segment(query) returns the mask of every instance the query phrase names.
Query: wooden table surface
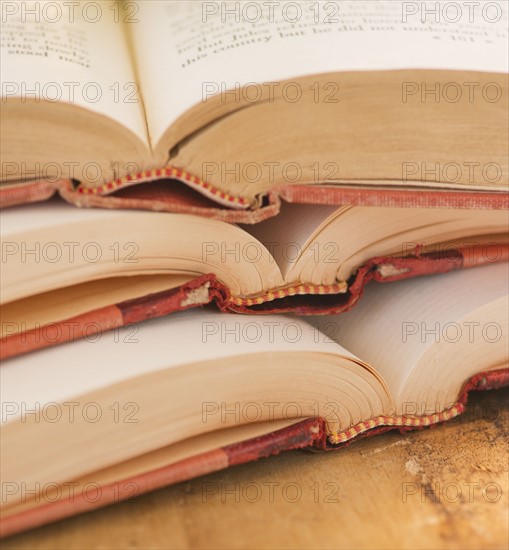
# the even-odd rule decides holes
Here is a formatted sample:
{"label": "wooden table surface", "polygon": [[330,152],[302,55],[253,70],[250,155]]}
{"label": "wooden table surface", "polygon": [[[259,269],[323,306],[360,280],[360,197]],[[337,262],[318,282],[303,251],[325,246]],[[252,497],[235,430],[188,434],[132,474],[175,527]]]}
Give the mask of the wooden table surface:
{"label": "wooden table surface", "polygon": [[137,499],[16,536],[3,542],[2,549],[165,549],[226,548],[427,548],[507,548],[509,543],[508,458],[509,391],[500,391],[475,394],[465,415],[439,427],[402,435],[391,433],[361,441],[337,453],[317,454],[297,451],[234,468],[161,490]]}

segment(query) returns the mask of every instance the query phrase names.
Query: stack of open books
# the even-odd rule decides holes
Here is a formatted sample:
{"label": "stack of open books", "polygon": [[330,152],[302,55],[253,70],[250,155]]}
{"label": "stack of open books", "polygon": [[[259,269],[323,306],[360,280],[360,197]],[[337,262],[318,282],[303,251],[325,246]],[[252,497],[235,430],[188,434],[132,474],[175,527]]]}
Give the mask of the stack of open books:
{"label": "stack of open books", "polygon": [[[443,20],[430,23],[407,2],[342,1],[340,13],[329,13],[331,3],[292,2],[294,11],[243,12],[241,2],[234,18],[221,2],[119,2],[92,17],[83,1],[51,18],[47,1],[12,3],[2,16],[1,287],[1,398],[2,532],[5,536],[236,464],[298,448],[338,449],[362,437],[397,428],[402,431],[433,425],[463,413],[469,390],[496,388],[509,383],[508,270],[509,143],[507,9],[454,26]],[[38,19],[23,12],[27,4],[40,11]]]}

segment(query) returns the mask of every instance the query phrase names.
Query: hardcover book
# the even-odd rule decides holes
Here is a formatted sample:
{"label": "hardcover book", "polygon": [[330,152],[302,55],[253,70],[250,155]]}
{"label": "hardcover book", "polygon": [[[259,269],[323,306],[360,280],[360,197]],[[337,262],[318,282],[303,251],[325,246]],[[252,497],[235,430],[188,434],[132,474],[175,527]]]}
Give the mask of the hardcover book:
{"label": "hardcover book", "polygon": [[507,239],[507,212],[496,210],[434,209],[391,207],[285,205],[278,216],[256,225],[239,226],[212,219],[184,214],[110,210],[106,209],[80,210],[55,199],[49,202],[8,209],[2,213],[0,278],[1,314],[1,357],[6,358],[50,346],[99,334],[148,319],[214,302],[223,311],[259,314],[293,312],[302,315],[342,313],[356,305],[369,281],[387,282],[507,261],[509,254]]}
{"label": "hardcover book", "polygon": [[[477,208],[498,209],[508,208],[508,172],[509,125],[507,103],[507,3],[493,3],[484,18],[468,18],[453,27],[444,15],[430,23],[411,2],[359,0],[330,4],[295,1],[290,10],[260,2],[252,14],[243,3],[187,1],[116,2],[92,17],[85,1],[63,6],[59,17],[24,17],[23,4],[6,6],[2,22],[2,103],[1,202],[5,206],[46,199],[57,192],[73,205],[146,209],[197,214],[237,223],[255,223],[277,214],[283,201],[335,205]],[[34,9],[44,10],[44,2],[34,2]]]}
{"label": "hardcover book", "polygon": [[1,367],[1,461],[2,465],[1,534],[5,536],[135,496],[154,489],[290,449],[336,450],[361,438],[393,429],[405,431],[433,425],[461,414],[470,390],[496,388],[509,383],[509,354],[507,263],[367,288],[370,296],[354,310],[339,317],[303,319],[278,315],[262,318],[222,315],[212,311],[188,311],[140,325],[135,334],[125,330],[39,352],[29,361],[17,357]]}
{"label": "hardcover book", "polygon": [[337,451],[363,438],[392,430],[406,432],[440,424],[463,413],[470,392],[509,386],[509,206],[508,3],[469,4],[469,16],[454,26],[440,3],[368,0],[272,2],[130,1],[56,3],[43,1],[0,2],[1,17],[0,234],[0,460],[1,466],[0,537],[5,537],[212,472],[290,450]]}

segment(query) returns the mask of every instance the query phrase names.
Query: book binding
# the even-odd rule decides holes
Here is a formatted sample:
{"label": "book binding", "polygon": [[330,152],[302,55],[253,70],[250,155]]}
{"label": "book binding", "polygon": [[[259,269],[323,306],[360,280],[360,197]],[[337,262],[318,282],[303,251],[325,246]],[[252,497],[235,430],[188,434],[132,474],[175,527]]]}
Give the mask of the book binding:
{"label": "book binding", "polygon": [[[449,249],[443,251],[422,253],[416,250],[414,254],[404,257],[387,256],[374,258],[358,269],[349,281],[328,286],[301,285],[272,290],[256,297],[241,297],[231,295],[229,289],[218,280],[214,274],[205,274],[179,287],[100,308],[69,319],[4,336],[0,341],[0,359],[5,359],[26,353],[101,333],[172,313],[213,303],[224,312],[247,313],[251,314],[292,313],[303,316],[343,313],[353,308],[362,296],[365,288],[370,282],[387,283],[419,276],[446,273],[454,270],[477,267],[492,262],[494,258],[488,259],[484,245],[474,245],[467,248]],[[509,261],[509,243],[501,244],[497,248],[496,262]],[[2,319],[4,326],[8,325],[9,319]]]}
{"label": "book binding", "polygon": [[253,199],[227,194],[219,188],[182,169],[169,166],[165,168],[145,171],[94,187],[75,185],[70,180],[32,181],[0,187],[0,207],[5,208],[32,202],[44,201],[57,194],[70,203],[80,207],[89,207],[137,209],[193,214],[216,219],[230,223],[255,224],[277,215],[280,210],[282,200],[292,203],[307,204],[347,205],[382,207],[480,209],[504,210],[509,208],[509,192],[491,192],[455,190],[422,186],[412,188],[395,186],[347,184],[283,185],[276,187],[265,196]]}

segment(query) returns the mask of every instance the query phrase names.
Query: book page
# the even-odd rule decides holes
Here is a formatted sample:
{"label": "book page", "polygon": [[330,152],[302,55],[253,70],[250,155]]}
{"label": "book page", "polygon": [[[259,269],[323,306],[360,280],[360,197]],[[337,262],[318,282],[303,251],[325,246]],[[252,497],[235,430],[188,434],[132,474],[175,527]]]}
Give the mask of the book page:
{"label": "book page", "polygon": [[148,145],[145,118],[138,85],[129,52],[123,20],[126,16],[117,2],[56,2],[41,0],[40,1],[2,2],[2,13],[0,50],[2,103],[16,97],[24,101],[34,101],[41,103],[67,102],[111,118],[126,127]]}
{"label": "book page", "polygon": [[[509,60],[507,45],[507,2],[405,2],[401,0],[338,0],[331,2],[316,2],[309,0],[294,2],[226,2],[152,0],[148,2],[138,2],[137,23],[129,27],[138,63],[150,132],[154,144],[160,139],[166,128],[189,108],[220,92],[239,89],[249,83],[270,83],[305,75],[340,71],[406,69],[440,69],[507,73]],[[251,94],[257,95],[254,85]],[[324,94],[335,90],[322,90]]]}
{"label": "book page", "polygon": [[[283,203],[278,215],[255,225],[243,226],[243,229],[258,240],[268,249],[285,279],[289,270],[299,259],[303,253],[308,247],[319,244],[308,242],[322,225],[326,222],[328,218],[334,219],[334,214],[343,207],[322,205],[298,204],[291,204]],[[318,253],[315,258],[320,258]]]}
{"label": "book page", "polygon": [[[57,197],[49,201],[7,209],[2,215],[0,237],[2,248],[2,262],[0,266],[0,303],[11,302],[38,294],[100,279],[121,276],[158,275],[184,275],[192,277],[213,273],[236,296],[259,295],[267,289],[279,288],[285,284],[276,263],[264,245],[237,226],[210,218],[178,213],[124,210],[120,209],[78,209]],[[180,238],[167,238],[176,234]]]}
{"label": "book page", "polygon": [[[101,334],[91,335],[83,340],[43,350],[31,355],[29,362],[25,356],[6,361],[0,370],[0,395],[2,403],[23,403],[27,409],[53,402],[61,402],[139,376],[164,369],[181,367],[187,364],[248,354],[279,352],[309,352],[337,354],[353,358],[352,354],[344,349],[333,340],[317,332],[313,326],[298,318],[273,315],[259,318],[237,315],[227,315],[215,311],[194,310],[176,313],[166,317],[131,325]],[[17,414],[0,418],[0,424],[16,420]],[[2,414],[7,410],[2,405]]]}
{"label": "book page", "polygon": [[[495,339],[491,332],[498,327],[482,326],[478,323],[462,325],[460,320],[479,308],[508,294],[507,282],[509,274],[507,262],[479,268],[461,270],[441,275],[435,275],[391,283],[370,283],[362,298],[352,311],[340,315],[314,319],[314,324],[319,330],[324,331],[380,372],[387,384],[391,394],[396,401],[406,381],[420,359],[431,346],[442,341],[453,341],[461,335],[463,344],[475,347],[483,343],[483,338]],[[507,338],[507,334],[501,334],[500,338]],[[438,370],[442,365],[436,364]],[[490,362],[487,356],[487,367]]]}

